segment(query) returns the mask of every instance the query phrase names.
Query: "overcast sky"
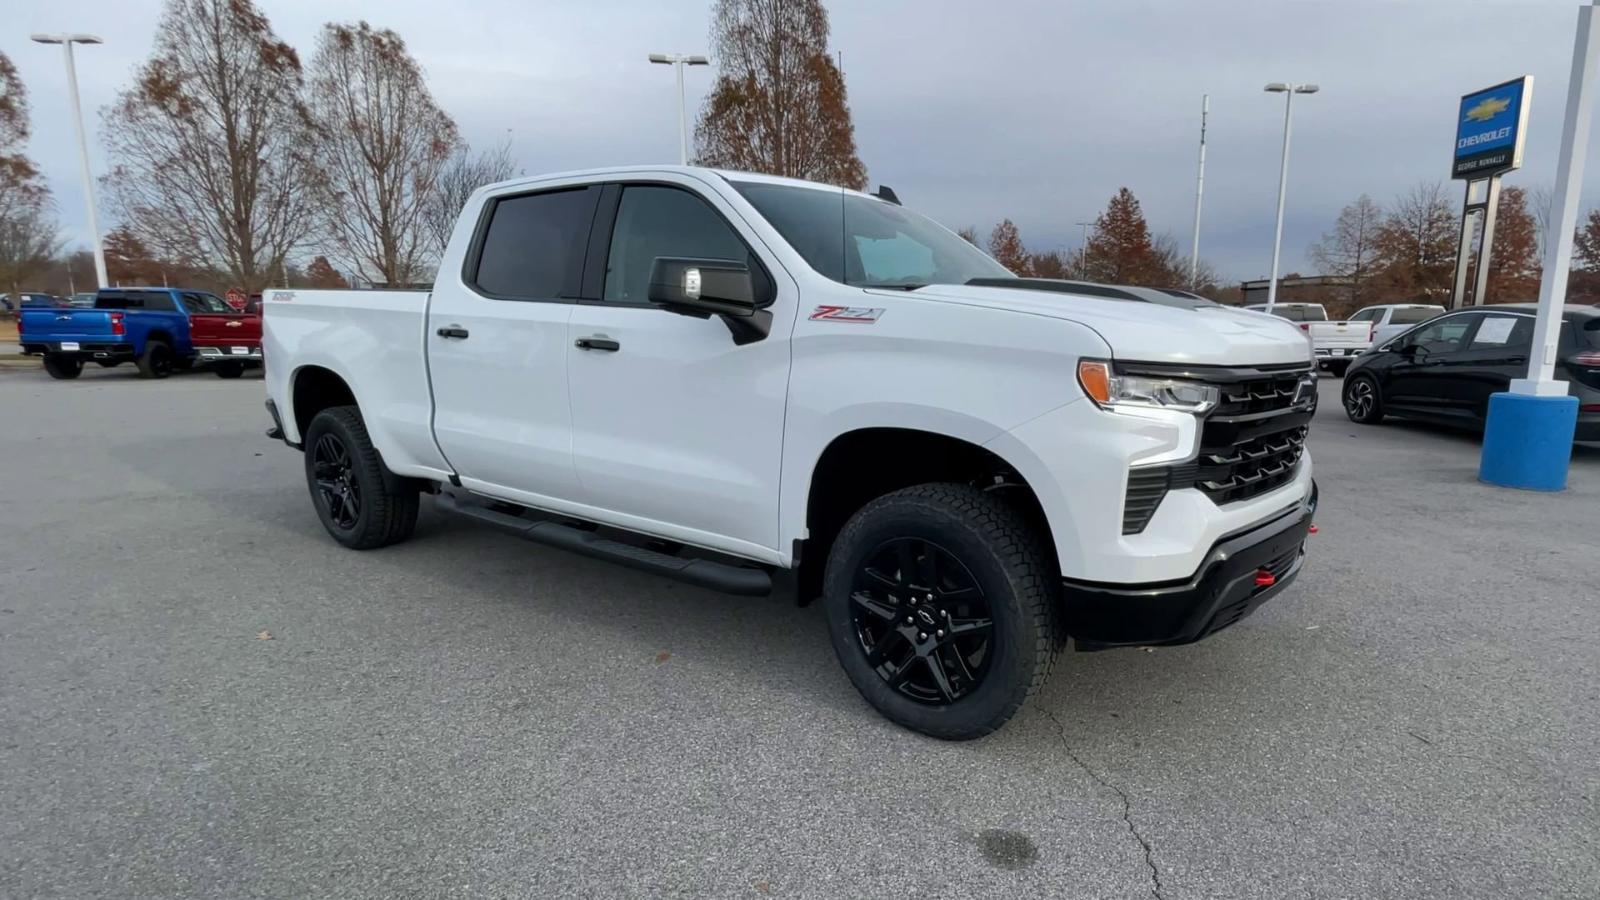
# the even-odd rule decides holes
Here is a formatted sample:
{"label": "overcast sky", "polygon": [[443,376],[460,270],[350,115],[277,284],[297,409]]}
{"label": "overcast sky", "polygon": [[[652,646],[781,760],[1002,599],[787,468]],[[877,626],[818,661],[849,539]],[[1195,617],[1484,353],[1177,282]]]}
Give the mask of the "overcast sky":
{"label": "overcast sky", "polygon": [[[1296,101],[1283,271],[1313,271],[1305,253],[1346,203],[1365,191],[1382,205],[1419,180],[1446,180],[1458,95],[1524,74],[1535,76],[1525,167],[1505,182],[1529,187],[1552,184],[1576,18],[1574,0],[1298,2],[1294,0],[1037,0],[831,0],[832,47],[841,51],[860,153],[872,184],[890,184],[905,203],[955,228],[975,224],[983,237],[1002,216],[1014,219],[1030,249],[1077,248],[1080,222],[1093,219],[1119,185],[1134,190],[1155,233],[1168,233],[1187,251],[1191,230],[1201,94],[1212,96],[1201,256],[1233,279],[1265,277],[1269,267],[1283,114],[1282,96],[1262,93],[1267,81],[1316,82],[1323,91]],[[710,0],[338,0],[257,0],[277,32],[309,61],[318,27],[332,14],[398,30],[427,72],[433,94],[472,144],[490,144],[510,130],[518,163],[530,174],[613,164],[677,161],[676,108],[671,70],[645,61],[651,51],[706,52]],[[78,51],[78,71],[96,175],[107,169],[99,138],[99,114],[150,52],[161,5],[154,0],[10,0],[0,40],[30,90],[34,131],[29,151],[48,177],[67,233],[80,243],[88,233],[60,49],[30,43],[31,31],[91,31],[107,41]],[[708,69],[689,69],[686,76],[692,112],[712,80]],[[1591,154],[1584,205],[1600,204],[1600,168]]]}

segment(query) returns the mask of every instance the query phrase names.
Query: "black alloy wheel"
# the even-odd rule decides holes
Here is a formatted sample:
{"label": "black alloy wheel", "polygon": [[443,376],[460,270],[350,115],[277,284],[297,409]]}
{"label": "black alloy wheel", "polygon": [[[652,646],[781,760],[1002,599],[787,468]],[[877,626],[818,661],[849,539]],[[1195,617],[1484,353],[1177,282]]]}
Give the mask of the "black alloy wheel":
{"label": "black alloy wheel", "polygon": [[989,602],[976,578],[956,556],[932,541],[903,536],[880,544],[857,570],[851,594],[852,616],[857,642],[869,665],[890,688],[920,703],[942,707],[977,690],[988,671],[994,622]]}
{"label": "black alloy wheel", "polygon": [[1378,421],[1382,416],[1382,401],[1376,382],[1368,375],[1359,375],[1346,380],[1343,390],[1343,403],[1348,417],[1357,423],[1368,424]]}
{"label": "black alloy wheel", "polygon": [[349,531],[355,528],[360,519],[362,501],[359,481],[355,475],[350,451],[340,437],[333,433],[324,433],[318,439],[313,449],[313,460],[315,483],[320,502],[324,505],[330,521],[340,530]]}

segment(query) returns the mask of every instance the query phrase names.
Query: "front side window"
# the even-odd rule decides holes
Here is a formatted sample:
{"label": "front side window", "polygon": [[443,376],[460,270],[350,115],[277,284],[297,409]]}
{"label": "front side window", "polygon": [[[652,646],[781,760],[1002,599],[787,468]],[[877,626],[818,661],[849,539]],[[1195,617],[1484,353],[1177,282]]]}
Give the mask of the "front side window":
{"label": "front side window", "polygon": [[657,257],[678,257],[727,260],[750,264],[750,254],[743,242],[722,217],[702,199],[686,190],[656,185],[634,185],[623,188],[608,256],[603,298],[608,303],[647,304],[651,270]]}
{"label": "front side window", "polygon": [[1450,352],[1460,349],[1465,336],[1476,316],[1460,315],[1446,318],[1430,325],[1423,326],[1408,334],[1404,343],[1408,346],[1414,346],[1431,354]]}
{"label": "front side window", "polygon": [[975,278],[1006,278],[1014,275],[971,244],[926,217],[887,202],[838,190],[736,180],[733,185],[817,273],[841,283],[863,287],[915,288],[931,284],[963,284]]}
{"label": "front side window", "polygon": [[495,199],[471,280],[481,292],[506,299],[554,299],[573,289],[582,261],[598,191],[584,187]]}

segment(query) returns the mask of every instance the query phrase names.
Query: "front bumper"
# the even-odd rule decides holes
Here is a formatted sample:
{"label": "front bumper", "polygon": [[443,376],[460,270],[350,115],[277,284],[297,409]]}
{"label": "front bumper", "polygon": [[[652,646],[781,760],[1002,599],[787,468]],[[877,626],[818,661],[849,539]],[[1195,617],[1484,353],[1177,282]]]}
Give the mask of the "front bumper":
{"label": "front bumper", "polygon": [[[1276,519],[1217,541],[1196,573],[1186,581],[1135,585],[1065,581],[1067,631],[1083,650],[1123,646],[1166,645],[1191,643],[1238,622],[1284,589],[1298,576],[1304,560],[1304,543],[1315,514],[1318,496],[1315,485],[1304,503]],[[1272,584],[1259,584],[1258,577],[1264,572],[1272,575]]]}

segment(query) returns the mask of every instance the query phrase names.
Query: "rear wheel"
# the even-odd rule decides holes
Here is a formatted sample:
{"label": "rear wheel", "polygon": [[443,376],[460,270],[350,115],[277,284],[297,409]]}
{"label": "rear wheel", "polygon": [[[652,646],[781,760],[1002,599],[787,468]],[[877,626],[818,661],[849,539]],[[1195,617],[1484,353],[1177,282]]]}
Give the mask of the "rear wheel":
{"label": "rear wheel", "polygon": [[175,368],[174,357],[168,345],[160,341],[152,340],[147,342],[144,351],[136,361],[140,377],[151,379],[167,378]]}
{"label": "rear wheel", "polygon": [[1358,374],[1346,380],[1343,389],[1343,404],[1348,417],[1355,422],[1363,424],[1375,424],[1381,421],[1384,415],[1381,391],[1375,379],[1368,374]]}
{"label": "rear wheel", "polygon": [[872,501],[849,520],[831,549],[825,576],[824,601],[832,642],[844,671],[864,698],[890,720],[942,740],[965,740],[983,736],[1002,726],[1047,679],[1058,644],[1058,588],[1048,556],[1037,535],[1014,509],[984,491],[958,484],[928,484],[897,491]]}
{"label": "rear wheel", "polygon": [[82,373],[83,363],[80,358],[55,354],[45,354],[43,358],[43,366],[46,372],[54,379],[65,380],[75,379]]}
{"label": "rear wheel", "polygon": [[305,436],[305,470],[310,492],[319,517],[330,536],[351,549],[371,549],[402,541],[412,534],[418,513],[420,495],[414,482],[396,476],[385,467],[366,430],[358,410],[352,406],[327,408],[314,417]]}
{"label": "rear wheel", "polygon": [[213,370],[218,377],[228,379],[240,378],[244,371],[244,364],[240,362],[224,361],[213,366]]}

